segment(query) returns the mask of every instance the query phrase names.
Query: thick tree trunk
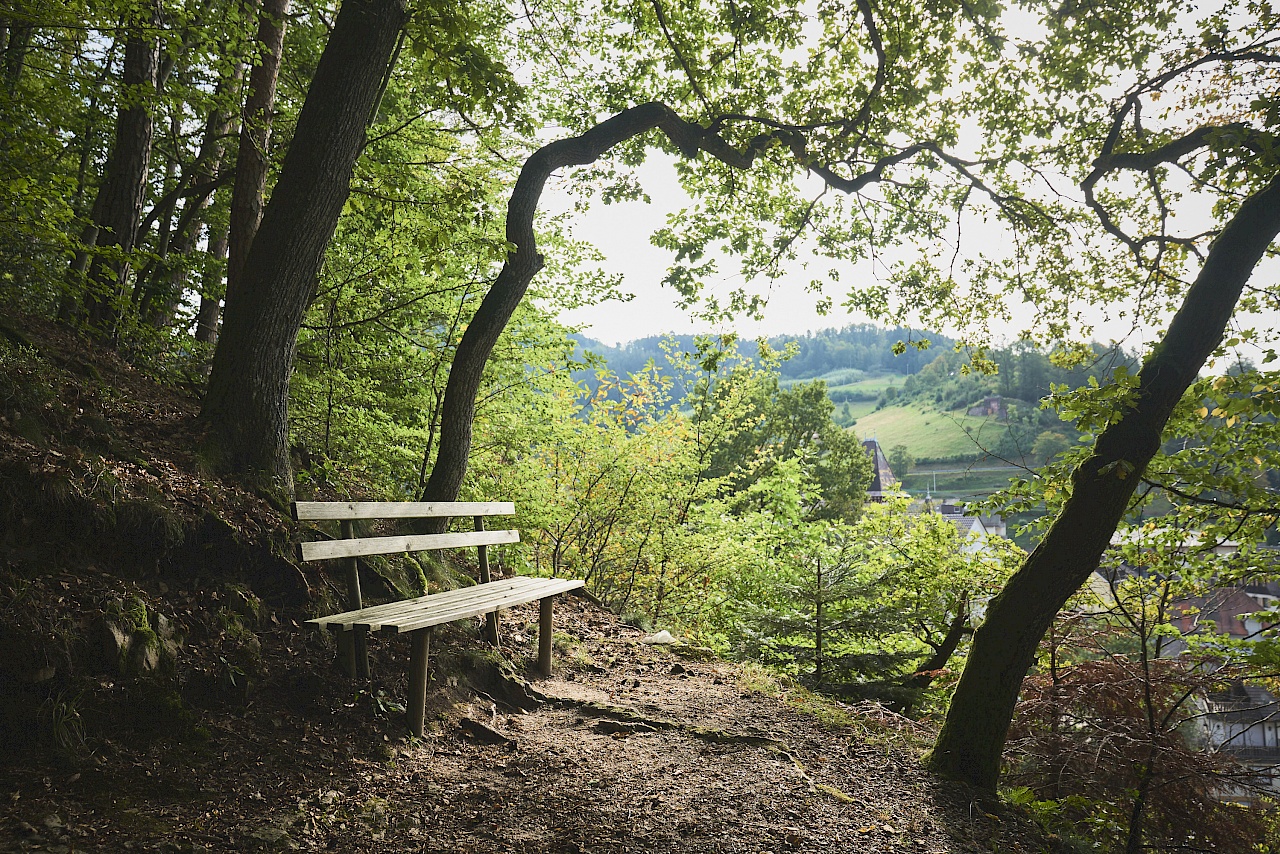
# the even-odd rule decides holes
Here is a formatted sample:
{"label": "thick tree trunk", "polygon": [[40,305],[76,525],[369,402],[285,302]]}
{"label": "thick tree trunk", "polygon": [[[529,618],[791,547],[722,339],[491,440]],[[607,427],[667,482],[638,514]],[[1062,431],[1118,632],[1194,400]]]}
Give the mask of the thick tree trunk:
{"label": "thick tree trunk", "polygon": [[[150,102],[155,95],[159,62],[159,41],[150,31],[159,26],[159,9],[149,4],[144,20],[135,24],[126,41],[122,92],[113,145],[95,207],[96,247],[116,250],[126,255],[132,251],[136,242],[146,188],[153,131]],[[85,311],[90,326],[102,335],[114,334],[124,298],[122,288],[128,265],[124,260],[95,252],[89,260],[86,275]]]}
{"label": "thick tree trunk", "polygon": [[[532,154],[523,167],[509,202],[506,225],[506,239],[514,247],[464,333],[451,366],[442,409],[439,449],[432,471],[422,491],[422,501],[449,501],[456,498],[466,473],[472,433],[475,400],[488,357],[534,276],[543,268],[543,256],[538,252],[532,224],[545,182],[555,169],[592,163],[611,148],[655,128],[661,128],[686,156],[694,156],[701,147],[732,166],[748,169],[755,154],[734,152],[716,137],[705,135],[700,127],[684,122],[666,105],[650,102],[625,110],[578,136],[549,143]],[[442,530],[449,520],[437,519],[425,530]]]}
{"label": "thick tree trunk", "polygon": [[406,20],[405,0],[344,0],[317,68],[280,175],[245,263],[241,289],[229,295],[202,416],[209,428],[203,448],[207,463],[218,469],[238,474],[267,493],[291,489],[292,481],[287,444],[287,410],[289,383],[298,331],[313,294],[324,254],[349,193],[351,176],[399,34]]}
{"label": "thick tree trunk", "polygon": [[985,620],[975,633],[968,659],[927,766],[937,773],[994,793],[997,784],[1001,754],[1022,680],[1034,663],[1037,647],[1056,614],[1096,567],[1126,509],[1140,476],[1158,450],[1164,428],[1174,408],[1220,341],[1246,282],[1280,229],[1280,182],[1278,178],[1246,200],[1212,246],[1200,272],[1164,337],[1148,356],[1139,375],[1134,403],[1097,437],[1092,455],[1072,474],[1072,492],[1045,537],[990,605]]}
{"label": "thick tree trunk", "polygon": [[269,150],[276,90],[290,0],[262,0],[257,37],[259,57],[250,74],[242,120],[231,205],[228,253],[227,294],[238,288],[249,251],[263,214],[263,202],[269,163]]}

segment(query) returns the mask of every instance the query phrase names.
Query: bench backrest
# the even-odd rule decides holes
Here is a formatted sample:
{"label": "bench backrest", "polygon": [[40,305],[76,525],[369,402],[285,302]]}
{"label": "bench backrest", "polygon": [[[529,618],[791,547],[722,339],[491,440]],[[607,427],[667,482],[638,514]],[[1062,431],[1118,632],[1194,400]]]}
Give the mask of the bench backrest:
{"label": "bench backrest", "polygon": [[[483,530],[484,517],[515,515],[514,502],[295,502],[292,506],[295,521],[337,520],[343,522],[343,539],[300,543],[300,559],[310,561],[461,547],[477,547],[519,542],[519,532],[515,530]],[[477,530],[473,532],[354,538],[350,532],[350,523],[354,520],[406,518],[433,518],[468,516],[474,517]]]}

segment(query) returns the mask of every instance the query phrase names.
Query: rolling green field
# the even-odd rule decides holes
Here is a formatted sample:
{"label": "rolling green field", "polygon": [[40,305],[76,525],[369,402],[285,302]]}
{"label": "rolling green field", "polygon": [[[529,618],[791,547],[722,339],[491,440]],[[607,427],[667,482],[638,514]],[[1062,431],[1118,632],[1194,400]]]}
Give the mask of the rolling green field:
{"label": "rolling green field", "polygon": [[[891,386],[901,388],[906,378],[900,374],[872,374],[856,369],[840,369],[815,378],[799,380],[791,379],[781,381],[780,385],[785,388],[819,379],[827,383],[828,395],[832,398],[835,408],[833,417],[837,424],[848,427],[852,421],[858,421],[875,411],[878,398],[885,389]],[[848,410],[846,415],[845,408],[847,404]]]}
{"label": "rolling green field", "polygon": [[904,376],[896,374],[884,374],[876,376],[872,376],[851,382],[835,383],[828,381],[828,388],[830,392],[842,391],[877,396],[890,386],[901,388],[905,380]]}
{"label": "rolling green field", "polygon": [[827,384],[828,392],[845,392],[878,397],[888,386],[902,387],[906,379],[905,375],[895,373],[873,374],[854,369],[842,369],[808,379],[787,379],[780,382],[782,387],[789,387],[799,383],[808,383],[818,379],[822,380]]}
{"label": "rolling green field", "polygon": [[[849,411],[849,417],[853,419],[860,419],[874,412],[876,408],[876,401],[852,401],[848,403]],[[844,404],[836,404],[836,411],[838,415],[842,414]]]}
{"label": "rolling green field", "polygon": [[904,407],[888,407],[857,418],[857,424],[852,428],[862,440],[876,438],[886,452],[897,445],[904,445],[917,460],[958,458],[979,459],[984,455],[984,448],[994,447],[1007,428],[1004,424],[991,419],[968,416],[958,412],[942,412],[912,404]]}
{"label": "rolling green field", "polygon": [[937,499],[955,499],[966,501],[984,498],[1005,487],[1011,478],[1027,475],[1023,469],[1013,466],[1005,466],[996,461],[988,460],[966,465],[946,465],[925,463],[918,466],[904,477],[900,475],[904,490],[916,496],[930,494]]}

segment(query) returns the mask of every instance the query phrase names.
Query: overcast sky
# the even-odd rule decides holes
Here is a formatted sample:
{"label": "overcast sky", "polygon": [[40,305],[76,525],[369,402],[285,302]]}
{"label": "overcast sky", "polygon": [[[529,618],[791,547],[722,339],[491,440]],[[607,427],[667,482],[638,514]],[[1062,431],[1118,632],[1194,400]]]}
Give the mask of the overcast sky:
{"label": "overcast sky", "polygon": [[[623,290],[636,295],[631,302],[611,301],[561,314],[564,323],[583,327],[584,334],[611,345],[657,334],[734,331],[744,338],[798,333],[868,321],[865,316],[852,316],[838,306],[843,294],[832,292],[837,307],[824,317],[815,310],[819,297],[805,291],[810,279],[824,271],[825,265],[806,271],[798,262],[792,275],[774,283],[763,320],[739,319],[731,329],[711,328],[677,306],[678,294],[660,283],[675,256],[651,244],[649,237],[666,223],[666,216],[688,205],[690,200],[678,183],[670,159],[656,154],[639,171],[641,184],[653,203],[630,202],[607,205],[596,202],[587,213],[573,216],[574,235],[597,246],[604,255],[603,270],[624,276]],[[719,285],[723,293],[743,283],[734,258],[720,258],[718,282],[707,283],[711,289]],[[549,214],[569,209],[570,197],[550,184],[543,207]]]}
{"label": "overcast sky", "polygon": [[[824,317],[815,309],[819,297],[806,289],[811,279],[821,277],[830,261],[820,257],[807,270],[797,261],[793,273],[773,283],[763,319],[740,318],[729,328],[712,328],[678,307],[676,292],[660,284],[674,256],[650,243],[650,236],[665,224],[667,215],[689,205],[690,200],[680,186],[669,158],[656,154],[637,171],[640,183],[653,202],[631,202],[609,205],[596,201],[587,212],[572,215],[574,236],[592,242],[604,254],[603,269],[623,276],[623,290],[636,295],[631,302],[611,301],[561,314],[563,323],[581,327],[584,334],[610,345],[666,333],[733,332],[744,338],[790,334],[867,322],[866,316],[850,314],[840,306],[849,284],[873,275],[869,265],[841,268],[841,281],[829,293],[835,308]],[[1127,320],[1108,320],[1103,313],[1119,306],[1101,306],[1089,310],[1094,327],[1093,339],[1100,341],[1120,340],[1128,350],[1144,350],[1156,331],[1144,328],[1135,336]],[[966,245],[983,245],[985,253],[1005,240],[1000,225],[966,224]],[[743,284],[735,258],[720,258],[718,280],[707,285],[724,293]],[[549,215],[570,209],[572,200],[553,179],[544,198],[543,210]],[[1005,328],[992,329],[996,343],[1009,342],[1030,322],[1030,316],[1016,307],[1014,321]],[[1256,287],[1269,287],[1276,281],[1280,264],[1273,261],[1263,263],[1251,282]],[[1280,316],[1254,321],[1264,334],[1280,338]],[[1246,344],[1236,355],[1257,362],[1262,358],[1260,349]],[[912,260],[915,250],[905,247],[897,260]],[[1197,230],[1209,227],[1207,214],[1202,222],[1193,222]],[[929,331],[955,335],[955,330],[943,328]]]}

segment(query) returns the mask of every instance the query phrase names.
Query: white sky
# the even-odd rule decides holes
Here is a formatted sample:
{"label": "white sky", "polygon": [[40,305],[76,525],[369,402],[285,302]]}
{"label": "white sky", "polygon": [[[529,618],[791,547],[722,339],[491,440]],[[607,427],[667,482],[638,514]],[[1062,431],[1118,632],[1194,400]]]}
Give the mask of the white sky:
{"label": "white sky", "polygon": [[[675,256],[651,244],[649,236],[666,224],[666,216],[688,205],[690,200],[680,186],[670,160],[656,154],[639,170],[640,182],[653,202],[595,203],[587,213],[573,217],[574,236],[594,244],[606,257],[600,266],[607,272],[623,275],[623,291],[636,294],[632,302],[611,301],[562,313],[561,319],[565,324],[583,327],[584,334],[611,345],[663,333],[734,332],[745,338],[797,333],[867,321],[865,317],[849,315],[838,306],[842,293],[833,293],[837,307],[825,317],[817,313],[818,296],[805,290],[812,275],[799,268],[788,279],[776,281],[763,320],[740,319],[730,329],[712,328],[678,306],[678,294],[660,283]],[[550,184],[542,207],[550,214],[570,209],[572,202],[568,194]],[[718,264],[720,283],[726,291],[741,282],[735,259],[720,257]]]}
{"label": "white sky", "polygon": [[[791,264],[787,275],[771,283],[761,278],[752,290],[764,290],[769,298],[761,320],[741,316],[728,327],[713,327],[678,306],[678,294],[661,283],[675,256],[650,242],[650,235],[665,225],[667,216],[692,203],[678,181],[669,156],[653,155],[637,172],[642,189],[651,197],[651,204],[638,201],[606,205],[596,201],[586,213],[575,214],[571,220],[574,237],[593,243],[605,257],[600,268],[623,277],[622,291],[636,295],[630,302],[610,301],[561,313],[561,321],[610,346],[664,333],[736,332],[741,338],[797,334],[870,321],[863,313],[853,314],[841,306],[851,285],[885,271],[884,263],[914,260],[917,250],[906,245],[896,257],[882,256],[876,269],[870,262],[840,266],[840,281],[826,287],[833,308],[823,316],[817,306],[823,296],[809,291],[810,282],[838,263],[817,255],[809,265],[799,260]],[[706,284],[708,290],[724,295],[744,283],[735,258],[717,255],[717,277]],[[570,210],[573,203],[562,178],[549,183],[541,207],[549,215]],[[965,245],[998,245],[1003,238],[1000,225],[966,224]],[[1012,339],[1031,319],[1023,314],[1005,329],[995,330],[997,337]],[[940,328],[929,331],[955,335],[955,329]]]}
{"label": "white sky", "polygon": [[[650,236],[665,224],[667,215],[691,204],[678,182],[670,158],[655,154],[638,171],[639,182],[653,202],[595,203],[587,212],[575,214],[571,220],[574,235],[595,245],[603,253],[602,269],[623,276],[622,291],[636,294],[631,302],[612,301],[562,313],[561,321],[606,344],[613,345],[663,333],[735,332],[742,338],[794,334],[869,321],[866,316],[850,314],[840,306],[851,283],[873,276],[869,263],[841,269],[840,283],[827,286],[834,308],[824,316],[817,312],[818,295],[808,292],[807,286],[834,262],[820,257],[807,269],[797,261],[791,274],[772,283],[768,304],[761,321],[741,316],[729,328],[711,327],[677,306],[678,294],[661,283],[674,255],[650,244]],[[1128,321],[1108,318],[1104,315],[1123,306],[1102,306],[1090,311],[1094,341],[1121,340],[1131,349],[1151,340],[1154,330],[1140,330],[1136,339]],[[967,246],[997,247],[1004,239],[1002,226],[967,223],[964,239]],[[707,288],[725,293],[743,283],[735,258],[718,257],[718,281],[709,282]],[[550,215],[571,209],[573,199],[553,177],[543,198],[543,210]],[[992,330],[997,341],[1012,339],[1031,323],[1030,310],[1019,312],[1015,306],[1013,323]],[[1255,272],[1252,283],[1256,287],[1273,286],[1280,274],[1280,263],[1266,262]],[[1254,325],[1274,337],[1280,329],[1280,317],[1263,319]],[[1246,344],[1237,355],[1258,362],[1261,350]],[[1207,213],[1191,214],[1198,227],[1207,227]],[[912,260],[916,250],[905,246],[897,260]],[[955,335],[955,329],[940,328],[929,331]]]}

